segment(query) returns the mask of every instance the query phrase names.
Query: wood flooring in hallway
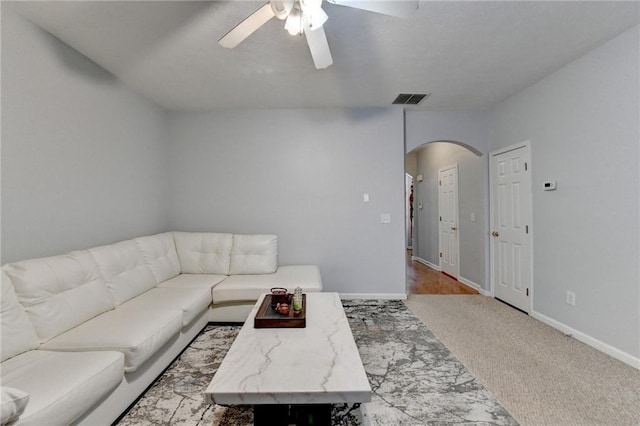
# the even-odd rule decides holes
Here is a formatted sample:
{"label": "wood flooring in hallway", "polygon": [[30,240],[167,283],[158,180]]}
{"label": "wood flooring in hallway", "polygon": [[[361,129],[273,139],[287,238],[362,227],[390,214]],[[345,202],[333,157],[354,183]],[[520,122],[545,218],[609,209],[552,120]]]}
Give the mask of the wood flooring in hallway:
{"label": "wood flooring in hallway", "polygon": [[412,260],[412,250],[408,249],[406,258],[407,260],[407,287],[409,294],[480,294],[476,290],[454,279],[419,262]]}

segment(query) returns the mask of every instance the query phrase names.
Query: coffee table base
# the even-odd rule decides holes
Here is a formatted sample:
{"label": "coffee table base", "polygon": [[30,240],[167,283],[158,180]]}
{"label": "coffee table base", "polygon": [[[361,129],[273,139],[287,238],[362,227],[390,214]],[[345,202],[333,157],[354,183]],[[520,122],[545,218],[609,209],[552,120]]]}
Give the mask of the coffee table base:
{"label": "coffee table base", "polygon": [[254,405],[254,426],[287,426],[291,425],[302,426],[331,426],[331,404],[287,405],[289,404],[267,405],[259,404],[261,405]]}

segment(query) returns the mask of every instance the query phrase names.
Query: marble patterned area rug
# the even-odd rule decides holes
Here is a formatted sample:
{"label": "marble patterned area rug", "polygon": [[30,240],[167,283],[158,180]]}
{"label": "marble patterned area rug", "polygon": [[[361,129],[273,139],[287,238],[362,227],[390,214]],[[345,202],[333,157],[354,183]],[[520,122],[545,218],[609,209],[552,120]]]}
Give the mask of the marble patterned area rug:
{"label": "marble patterned area rug", "polygon": [[[401,301],[361,300],[345,300],[343,304],[373,391],[372,401],[360,406],[334,405],[332,411],[333,424],[342,426],[377,425],[446,425],[453,424],[518,425],[500,404]],[[233,406],[229,407],[206,404],[202,395],[240,329],[237,325],[210,325],[203,331],[118,423],[118,425],[186,425],[239,426],[252,425],[253,415],[251,406]]]}

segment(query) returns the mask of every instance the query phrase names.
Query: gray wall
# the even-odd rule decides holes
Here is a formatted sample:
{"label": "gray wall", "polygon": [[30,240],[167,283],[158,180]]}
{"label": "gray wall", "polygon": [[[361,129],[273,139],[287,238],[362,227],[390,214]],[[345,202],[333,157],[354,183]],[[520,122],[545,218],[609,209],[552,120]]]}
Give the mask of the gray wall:
{"label": "gray wall", "polygon": [[[416,202],[423,202],[423,209],[416,208],[418,227],[416,235],[418,249],[414,251],[414,255],[435,265],[439,265],[439,239],[438,172],[442,167],[458,164],[458,177],[460,264],[460,277],[473,282],[483,288],[488,289],[485,279],[485,198],[484,194],[486,177],[486,156],[478,156],[467,149],[451,143],[438,142],[427,144],[417,150],[418,173],[423,175],[423,182],[415,182],[416,194]],[[471,213],[475,213],[475,221],[471,222]]]}
{"label": "gray wall", "polygon": [[413,177],[414,177],[414,179],[417,174],[417,151],[416,150],[409,152],[405,157],[405,172],[409,174]]}
{"label": "gray wall", "polygon": [[[199,230],[247,233],[276,233],[279,237],[279,260],[281,264],[319,264],[326,290],[344,293],[405,293],[403,111],[395,109],[333,110],[305,110],[226,110],[207,113],[187,113],[173,114],[170,121],[171,149],[170,223],[171,229],[191,231]],[[380,213],[391,213],[392,224],[380,224]],[[370,203],[363,203],[363,193],[370,194]]]}
{"label": "gray wall", "polygon": [[489,150],[486,138],[486,130],[487,121],[485,112],[461,111],[442,111],[410,110],[405,112],[405,152],[410,152],[428,142],[443,141],[454,141],[463,144],[478,153],[485,153]]}
{"label": "gray wall", "polygon": [[3,3],[2,21],[2,263],[28,258],[59,254],[70,250],[89,247],[164,230],[167,224],[164,206],[167,179],[163,120],[165,116],[162,110],[122,86],[118,80],[97,65],[37,27],[10,12]]}
{"label": "gray wall", "polygon": [[[492,150],[526,140],[531,140],[533,189],[534,311],[567,325],[637,358],[640,354],[639,191],[640,90],[639,83],[639,34],[637,26],[501,104],[490,116],[490,138]],[[543,181],[557,179],[558,189],[552,193],[543,191]],[[576,307],[564,303],[567,289],[576,293]]]}

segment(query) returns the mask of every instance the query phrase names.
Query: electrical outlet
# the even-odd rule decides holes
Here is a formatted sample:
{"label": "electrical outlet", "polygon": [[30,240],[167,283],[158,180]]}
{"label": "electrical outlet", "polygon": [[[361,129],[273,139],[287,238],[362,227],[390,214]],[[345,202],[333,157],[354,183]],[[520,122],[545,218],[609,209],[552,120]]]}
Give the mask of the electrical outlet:
{"label": "electrical outlet", "polygon": [[572,306],[575,306],[575,301],[576,297],[575,293],[571,292],[572,291],[567,291],[566,296],[566,303]]}

